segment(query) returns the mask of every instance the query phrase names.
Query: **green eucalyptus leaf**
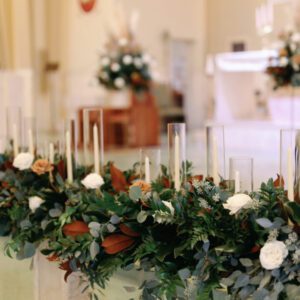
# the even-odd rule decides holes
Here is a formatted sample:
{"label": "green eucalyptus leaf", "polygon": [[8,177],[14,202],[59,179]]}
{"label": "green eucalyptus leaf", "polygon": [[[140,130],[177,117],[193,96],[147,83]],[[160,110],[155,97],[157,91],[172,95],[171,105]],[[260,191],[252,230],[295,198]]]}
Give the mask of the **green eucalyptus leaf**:
{"label": "green eucalyptus leaf", "polygon": [[140,211],[137,216],[137,221],[140,223],[144,223],[146,220],[148,216],[147,212],[143,211]]}
{"label": "green eucalyptus leaf", "polygon": [[129,191],[129,195],[130,199],[134,201],[138,201],[142,196],[142,192],[141,188],[137,186],[132,186],[134,187],[131,187]]}
{"label": "green eucalyptus leaf", "polygon": [[265,218],[258,218],[260,219],[256,219],[257,225],[258,223],[261,227],[266,228],[270,228],[274,225],[273,224],[269,219]]}
{"label": "green eucalyptus leaf", "polygon": [[100,250],[100,248],[99,244],[95,241],[93,241],[90,245],[90,254],[92,259],[94,260],[95,258],[98,254]]}
{"label": "green eucalyptus leaf", "polygon": [[247,258],[242,258],[239,260],[241,264],[245,267],[249,267],[253,266],[253,264],[251,260]]}

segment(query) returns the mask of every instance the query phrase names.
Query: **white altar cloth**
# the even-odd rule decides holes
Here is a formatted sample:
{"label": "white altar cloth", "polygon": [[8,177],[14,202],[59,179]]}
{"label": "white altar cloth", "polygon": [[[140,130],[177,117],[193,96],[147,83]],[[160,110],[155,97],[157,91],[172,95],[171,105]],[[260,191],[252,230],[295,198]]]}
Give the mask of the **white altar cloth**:
{"label": "white altar cloth", "polygon": [[250,119],[255,117],[256,108],[255,97],[255,90],[258,88],[257,83],[257,77],[262,74],[268,65],[268,59],[276,54],[276,52],[264,50],[265,51],[258,51],[234,53],[225,53],[216,55],[215,60],[215,121],[222,122],[231,121],[235,119]]}

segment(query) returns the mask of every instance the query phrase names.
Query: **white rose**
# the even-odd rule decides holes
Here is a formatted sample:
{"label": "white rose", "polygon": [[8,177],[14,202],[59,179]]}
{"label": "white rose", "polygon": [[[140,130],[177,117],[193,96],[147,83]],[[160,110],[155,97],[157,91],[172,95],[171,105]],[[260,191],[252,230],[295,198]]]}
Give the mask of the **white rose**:
{"label": "white rose", "polygon": [[33,213],[37,210],[36,209],[40,207],[40,206],[44,201],[44,200],[37,196],[34,196],[29,198],[29,207]]}
{"label": "white rose", "polygon": [[171,202],[163,201],[162,202],[164,205],[165,206],[170,210],[172,217],[174,215],[175,211],[174,207],[172,206]]}
{"label": "white rose", "polygon": [[133,59],[131,55],[125,55],[123,58],[123,63],[126,65],[128,65],[132,63],[133,61]]}
{"label": "white rose", "polygon": [[226,203],[223,204],[223,207],[226,209],[230,210],[230,214],[232,215],[237,213],[240,209],[245,208],[251,205],[252,201],[251,197],[245,194],[237,194],[227,199]]}
{"label": "white rose", "polygon": [[103,185],[104,184],[104,180],[103,179],[99,174],[95,173],[92,173],[88,175],[80,182],[88,189],[97,189]]}
{"label": "white rose", "polygon": [[120,69],[120,65],[117,63],[113,63],[111,66],[111,70],[114,72],[118,72]]}
{"label": "white rose", "polygon": [[123,78],[119,77],[115,79],[114,82],[114,83],[116,87],[121,89],[122,88],[125,86],[125,80]]}
{"label": "white rose", "polygon": [[280,267],[284,260],[288,255],[288,250],[286,246],[283,242],[275,240],[273,241],[268,242],[261,248],[260,252],[260,256],[259,256],[262,267],[268,270],[272,270]]}
{"label": "white rose", "polygon": [[283,67],[287,66],[289,62],[288,58],[286,57],[281,57],[279,61],[279,65]]}
{"label": "white rose", "polygon": [[30,168],[34,160],[34,156],[32,154],[28,153],[19,153],[15,158],[13,164],[14,167],[20,170],[25,170]]}

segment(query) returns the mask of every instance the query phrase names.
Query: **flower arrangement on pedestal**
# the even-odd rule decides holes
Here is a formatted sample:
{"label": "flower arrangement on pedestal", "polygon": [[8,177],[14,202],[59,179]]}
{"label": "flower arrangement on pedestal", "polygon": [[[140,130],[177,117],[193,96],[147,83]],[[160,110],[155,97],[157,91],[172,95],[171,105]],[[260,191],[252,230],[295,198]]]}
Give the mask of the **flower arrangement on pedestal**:
{"label": "flower arrangement on pedestal", "polygon": [[101,55],[101,64],[98,76],[98,80],[105,88],[113,90],[121,90],[128,87],[136,91],[148,90],[151,79],[150,68],[149,63],[150,59],[148,55],[143,53],[139,46],[131,39],[133,38],[125,39],[125,38],[118,40],[112,38],[107,48],[107,54]]}
{"label": "flower arrangement on pedestal", "polygon": [[278,185],[279,180],[263,183],[259,191],[249,194],[234,194],[222,183],[217,187],[210,178],[192,175],[188,163],[187,181],[179,190],[175,190],[166,168],[162,167],[161,175],[150,184],[139,180],[138,172],[135,167],[124,172],[120,171],[111,162],[106,165],[102,176],[90,172],[89,168],[77,167],[74,173],[74,183],[66,184],[64,160],[57,156],[55,164],[51,166],[44,160],[37,159],[33,161],[28,155],[20,154],[13,162],[9,156],[0,154],[0,234],[12,236],[6,247],[6,253],[11,256],[15,252],[20,259],[32,257],[43,240],[48,242],[40,251],[48,257],[49,261],[57,261],[66,274],[65,279],[73,272],[81,272],[91,286],[105,288],[106,282],[119,268],[143,270],[153,273],[153,278],[140,286],[142,299],[297,299],[300,288],[300,241],[298,236],[300,220],[300,205],[287,199],[285,191]]}
{"label": "flower arrangement on pedestal", "polygon": [[282,87],[291,86],[295,87],[300,86],[300,33],[285,32],[280,35],[280,42],[282,45],[278,52],[278,56],[270,58],[269,65],[266,71],[267,74],[271,76],[275,83],[274,88],[275,89]]}

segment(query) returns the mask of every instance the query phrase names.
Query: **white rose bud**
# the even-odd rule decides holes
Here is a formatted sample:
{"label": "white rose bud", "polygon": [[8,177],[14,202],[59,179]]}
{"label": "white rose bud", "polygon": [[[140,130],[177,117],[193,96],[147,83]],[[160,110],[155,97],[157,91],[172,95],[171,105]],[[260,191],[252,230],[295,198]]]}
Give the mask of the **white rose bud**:
{"label": "white rose bud", "polygon": [[99,174],[95,173],[92,173],[88,175],[80,182],[88,189],[97,189],[103,185],[104,184],[104,180],[103,179]]}
{"label": "white rose bud", "polygon": [[15,158],[13,162],[13,166],[18,169],[21,170],[25,170],[30,168],[31,167],[34,160],[34,156],[32,154],[28,153],[19,153]]}
{"label": "white rose bud", "polygon": [[230,210],[230,214],[232,215],[237,213],[237,212],[243,208],[246,208],[250,206],[252,202],[253,201],[249,195],[243,194],[237,194],[227,199],[226,203],[223,204],[223,207],[226,209]]}
{"label": "white rose bud", "polygon": [[275,240],[273,241],[268,242],[261,248],[259,257],[262,267],[268,270],[272,270],[280,267],[282,264],[284,260],[288,255],[288,250],[286,246],[283,242]]}
{"label": "white rose bud", "polygon": [[33,213],[37,210],[36,209],[40,207],[40,206],[44,201],[44,200],[37,196],[34,196],[29,198],[29,207]]}

